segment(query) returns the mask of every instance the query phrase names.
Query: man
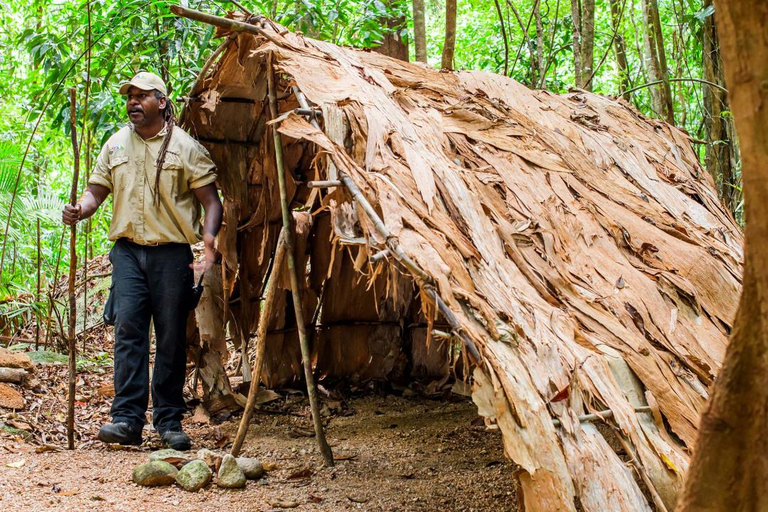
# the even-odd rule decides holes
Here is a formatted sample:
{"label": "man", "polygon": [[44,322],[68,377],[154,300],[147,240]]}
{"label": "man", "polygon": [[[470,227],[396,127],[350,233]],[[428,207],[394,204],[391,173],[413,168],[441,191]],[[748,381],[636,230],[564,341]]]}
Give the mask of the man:
{"label": "man", "polygon": [[[114,197],[109,239],[115,242],[109,256],[113,264],[112,289],[115,311],[114,401],[111,410],[113,423],[102,425],[98,437],[105,442],[140,446],[149,393],[149,327],[152,320],[156,336],[155,361],[152,378],[153,424],[166,445],[182,451],[192,448],[189,438],[181,429],[181,419],[186,409],[182,394],[185,377],[186,359],[185,331],[194,277],[190,245],[203,239],[205,247],[205,263],[199,270],[206,272],[217,258],[214,241],[221,225],[222,207],[215,184],[215,166],[202,146],[174,124],[173,108],[162,79],[153,73],[141,72],[119,89],[125,97],[129,124],[110,137],[102,149],[85,192],[76,206],[66,205],[62,215],[63,222],[70,225],[92,216],[111,191]],[[205,210],[204,226],[200,220],[200,204]]]}

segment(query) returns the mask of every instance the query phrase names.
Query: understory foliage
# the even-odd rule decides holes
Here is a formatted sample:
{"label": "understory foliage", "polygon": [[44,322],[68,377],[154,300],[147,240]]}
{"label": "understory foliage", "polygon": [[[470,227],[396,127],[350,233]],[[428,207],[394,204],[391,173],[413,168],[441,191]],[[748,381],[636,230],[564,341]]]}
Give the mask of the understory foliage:
{"label": "understory foliage", "polygon": [[[5,248],[0,265],[0,316],[45,313],[46,292],[59,272],[65,274],[69,259],[67,243],[60,245],[64,231],[59,216],[71,186],[73,157],[69,134],[69,88],[76,88],[78,101],[77,126],[81,149],[81,190],[100,147],[109,135],[125,123],[124,103],[117,93],[117,85],[141,69],[157,72],[168,82],[170,95],[179,106],[205,61],[217,44],[213,27],[174,17],[168,9],[173,2],[162,0],[135,0],[116,2],[104,0],[35,0],[28,2],[5,0],[0,6],[0,75],[5,93],[0,96],[4,115],[0,120],[0,238]],[[704,163],[707,148],[736,144],[731,140],[710,140],[705,88],[704,78],[703,35],[715,9],[705,0],[594,0],[594,65],[590,87],[596,93],[614,95],[640,87],[624,96],[644,115],[662,117],[653,100],[654,87],[641,87],[653,81],[647,43],[648,25],[643,10],[651,3],[658,8],[662,38],[660,45],[666,61],[676,124],[692,135]],[[571,0],[458,0],[454,69],[474,69],[506,74],[529,86],[563,93],[576,84],[573,49],[574,23]],[[238,4],[253,13],[264,14],[293,30],[341,45],[373,48],[392,36],[406,44],[414,60],[412,0],[241,0]],[[445,0],[425,0],[427,61],[430,66],[440,66],[445,30]],[[90,222],[79,225],[79,259],[104,253],[108,249],[107,230],[111,210],[108,203]],[[218,15],[240,8],[231,2],[180,1],[185,6]],[[732,152],[734,175],[720,186],[738,190],[732,209],[738,218],[741,214],[738,150]],[[625,50],[626,66],[619,65],[616,50],[619,39]],[[718,115],[727,119],[731,112],[721,108]]]}

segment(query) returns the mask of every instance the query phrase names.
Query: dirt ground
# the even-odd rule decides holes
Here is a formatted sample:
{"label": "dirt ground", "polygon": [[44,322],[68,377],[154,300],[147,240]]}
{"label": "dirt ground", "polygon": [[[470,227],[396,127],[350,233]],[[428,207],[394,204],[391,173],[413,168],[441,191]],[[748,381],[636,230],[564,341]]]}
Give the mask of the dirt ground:
{"label": "dirt ground", "polygon": [[[455,397],[450,401],[370,395],[351,399],[346,415],[333,416],[327,428],[328,439],[338,460],[334,468],[323,468],[313,437],[305,437],[312,425],[303,413],[277,414],[257,414],[243,449],[243,455],[259,457],[270,470],[260,481],[249,481],[244,490],[222,490],[213,485],[193,494],[176,487],[142,488],[130,482],[133,467],[146,461],[157,440],[154,432],[140,449],[117,450],[89,441],[74,452],[58,451],[36,453],[37,446],[5,436],[0,442],[0,507],[5,510],[24,511],[60,510],[77,511],[162,511],[167,510],[198,511],[333,510],[493,511],[516,510],[516,499],[511,475],[515,467],[502,454],[500,433],[476,424],[476,408],[468,399]],[[190,426],[194,447],[226,451],[236,431],[238,417],[216,425]],[[298,411],[306,410],[305,398],[296,398]]]}

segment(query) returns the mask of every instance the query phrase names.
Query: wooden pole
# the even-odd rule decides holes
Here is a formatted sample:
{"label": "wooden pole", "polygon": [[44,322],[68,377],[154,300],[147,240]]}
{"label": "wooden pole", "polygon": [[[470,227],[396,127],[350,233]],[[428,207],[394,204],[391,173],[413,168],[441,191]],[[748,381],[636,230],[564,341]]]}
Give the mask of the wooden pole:
{"label": "wooden pole", "polygon": [[[278,287],[279,277],[286,251],[285,227],[280,233],[271,269],[267,279],[266,289],[264,293],[264,302],[259,315],[259,322],[257,334],[257,343],[254,361],[252,368],[252,378],[246,404],[230,454],[236,458],[239,454],[244,440],[255,408],[265,351],[269,319],[272,313],[276,291]],[[245,354],[242,360],[247,361]]]}
{"label": "wooden pole", "polygon": [[[285,171],[283,159],[281,136],[275,125],[272,128],[281,201],[283,226],[285,233],[287,256],[295,315],[295,319],[297,324],[308,395],[315,432],[319,448],[327,466],[334,466],[332,451],[326,440],[319,411],[316,386],[314,380],[310,349],[308,341],[301,299],[301,289],[299,284],[294,251],[294,235],[291,216],[287,197]],[[272,54],[269,54],[267,75],[270,110],[272,119],[276,119],[278,115],[278,109],[274,78],[274,70],[272,66]]]}
{"label": "wooden pole", "polygon": [[[40,303],[41,295],[41,233],[40,220],[38,216],[36,223],[37,258],[36,265],[37,265],[36,284],[36,302]],[[39,350],[39,346],[41,329],[41,319],[39,314],[36,314],[35,351]]]}
{"label": "wooden pole", "polygon": [[255,35],[260,35],[274,43],[284,47],[275,37],[259,27],[246,23],[223,17],[208,14],[176,5],[171,5],[170,10],[176,15],[211,25],[234,32],[243,32]]}
{"label": "wooden pole", "polygon": [[[77,268],[76,233],[76,225],[72,224],[70,232],[70,260],[68,285],[69,295],[69,320],[68,324],[69,372],[68,403],[67,426],[68,449],[74,450],[74,412],[76,377],[76,352],[75,333],[76,313],[75,280]],[[79,154],[77,137],[76,114],[76,88],[70,88],[70,124],[74,163],[74,170],[70,198],[70,203],[74,206],[77,200],[77,195],[79,175]]]}

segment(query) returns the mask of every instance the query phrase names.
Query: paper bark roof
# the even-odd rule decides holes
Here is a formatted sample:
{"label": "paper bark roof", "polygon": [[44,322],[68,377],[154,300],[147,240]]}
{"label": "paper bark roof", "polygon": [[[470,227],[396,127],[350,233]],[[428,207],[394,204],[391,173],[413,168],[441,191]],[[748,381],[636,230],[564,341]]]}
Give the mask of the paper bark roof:
{"label": "paper bark roof", "polygon": [[[319,375],[384,378],[400,370],[405,338],[417,373],[436,375],[447,370],[450,346],[427,340],[434,312],[423,306],[413,282],[390,258],[370,262],[371,247],[383,242],[344,190],[313,192],[297,180],[326,179],[340,169],[354,179],[408,255],[432,277],[440,294],[484,356],[474,374],[474,398],[482,415],[495,417],[503,433],[505,452],[516,463],[527,510],[589,510],[649,510],[649,501],[672,508],[712,381],[721,366],[741,287],[742,233],[718,199],[710,176],[702,169],[686,134],[657,120],[646,118],[623,102],[580,91],[562,95],[530,90],[511,79],[483,72],[444,72],[365,51],[348,49],[285,32],[272,42],[252,35],[233,35],[217,64],[196,85],[185,113],[185,127],[209,149],[219,169],[219,183],[226,200],[221,247],[226,262],[225,295],[241,299],[230,311],[242,332],[254,332],[258,317],[257,297],[278,235],[280,211],[266,91],[267,58],[277,70],[281,113],[299,107],[290,87],[295,84],[323,113],[325,134],[294,113],[275,124],[282,134],[293,207],[308,204],[310,213],[299,214],[299,258],[307,271],[306,315],[309,319],[323,300],[314,351]],[[290,301],[284,299],[268,342],[265,383],[278,386],[300,376],[300,358],[292,327]],[[611,429],[576,420],[581,414],[612,409]],[[636,413],[634,407],[650,405],[652,413]],[[618,441],[624,458],[608,445]]]}

